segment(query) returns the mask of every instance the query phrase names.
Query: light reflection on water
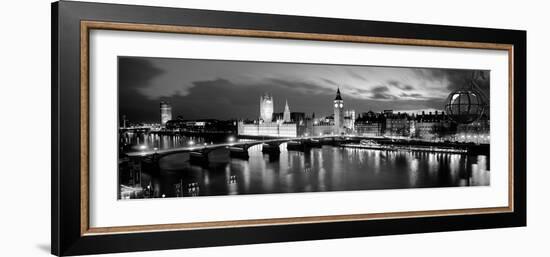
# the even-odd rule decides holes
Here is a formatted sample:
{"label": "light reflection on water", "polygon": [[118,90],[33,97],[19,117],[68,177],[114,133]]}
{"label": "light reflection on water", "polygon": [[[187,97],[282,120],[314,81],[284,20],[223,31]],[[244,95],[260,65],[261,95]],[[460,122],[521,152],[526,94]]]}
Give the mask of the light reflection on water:
{"label": "light reflection on water", "polygon": [[[399,151],[385,151],[325,146],[304,152],[287,151],[286,144],[281,144],[281,154],[276,155],[264,154],[260,145],[249,148],[249,160],[229,158],[227,149],[216,150],[210,153],[208,165],[194,165],[189,162],[189,155],[184,153],[167,156],[160,160],[158,170],[152,171],[142,166],[141,185],[152,185],[154,189],[153,197],[198,196],[279,193],[389,189],[466,186],[486,186],[490,184],[488,157],[483,155],[473,156],[454,154]],[[149,136],[141,139],[141,144],[146,144],[150,147],[166,148],[184,146],[190,139],[185,137],[166,139],[162,136]],[[193,138],[197,143],[208,142],[207,139]]]}

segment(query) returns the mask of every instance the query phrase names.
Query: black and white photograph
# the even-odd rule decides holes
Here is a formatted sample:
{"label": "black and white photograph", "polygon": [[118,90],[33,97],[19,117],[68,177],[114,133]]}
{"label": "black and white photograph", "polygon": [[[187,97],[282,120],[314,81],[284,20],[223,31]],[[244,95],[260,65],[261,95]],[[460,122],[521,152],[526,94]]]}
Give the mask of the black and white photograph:
{"label": "black and white photograph", "polygon": [[549,255],[548,238],[550,223],[548,155],[548,62],[550,41],[548,8],[544,1],[463,1],[448,5],[435,0],[343,1],[283,0],[275,1],[73,0],[7,1],[3,6],[3,90],[0,105],[2,116],[2,237],[6,239],[0,250],[0,256],[70,256],[321,257],[408,256],[436,257]]}
{"label": "black and white photograph", "polygon": [[365,66],[329,64],[269,62],[118,56],[118,95],[119,199],[130,199],[315,192],[485,186],[490,186],[490,71],[440,68]]}

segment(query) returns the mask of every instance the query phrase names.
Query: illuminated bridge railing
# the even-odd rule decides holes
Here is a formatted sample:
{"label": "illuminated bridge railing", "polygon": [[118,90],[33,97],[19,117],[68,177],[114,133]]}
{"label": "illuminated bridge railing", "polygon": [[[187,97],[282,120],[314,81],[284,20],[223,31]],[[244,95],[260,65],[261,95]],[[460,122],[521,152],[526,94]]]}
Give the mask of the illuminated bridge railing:
{"label": "illuminated bridge railing", "polygon": [[166,155],[176,153],[190,152],[205,151],[211,151],[217,149],[231,147],[235,147],[242,146],[243,148],[247,148],[251,146],[266,143],[282,143],[292,141],[301,141],[317,139],[340,138],[342,136],[328,135],[324,135],[322,136],[317,136],[284,138],[272,139],[260,140],[256,140],[237,142],[232,142],[216,144],[206,145],[189,146],[169,149],[157,150],[138,151],[134,152],[126,153],[127,157],[141,157],[153,155]]}

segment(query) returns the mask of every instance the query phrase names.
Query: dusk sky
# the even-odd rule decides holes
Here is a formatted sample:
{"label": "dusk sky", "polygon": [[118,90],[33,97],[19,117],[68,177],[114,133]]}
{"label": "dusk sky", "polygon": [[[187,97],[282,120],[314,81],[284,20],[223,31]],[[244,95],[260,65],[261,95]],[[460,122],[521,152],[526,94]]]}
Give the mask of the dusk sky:
{"label": "dusk sky", "polygon": [[[389,109],[403,111],[412,111],[433,109],[443,110],[445,100],[450,92],[468,85],[468,81],[472,78],[473,70],[412,68],[287,63],[158,58],[119,57],[119,115],[125,115],[131,122],[159,122],[159,102],[163,100],[171,103],[173,119],[180,115],[185,119],[202,119],[206,118],[225,119],[258,119],[260,96],[267,92],[274,96],[274,112],[282,112],[287,99],[291,112],[304,112],[309,115],[314,111],[317,117],[332,114],[332,102],[339,86],[344,100],[345,109],[354,109],[357,113]],[[477,82],[483,92],[489,97],[489,71],[480,71]]]}

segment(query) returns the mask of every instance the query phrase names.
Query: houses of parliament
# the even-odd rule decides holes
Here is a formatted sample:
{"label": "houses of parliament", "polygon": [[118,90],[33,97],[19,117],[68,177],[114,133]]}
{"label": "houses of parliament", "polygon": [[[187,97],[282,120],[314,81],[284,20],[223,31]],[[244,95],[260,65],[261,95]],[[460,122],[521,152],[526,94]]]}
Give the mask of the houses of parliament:
{"label": "houses of parliament", "polygon": [[238,134],[245,136],[291,137],[314,135],[335,134],[344,134],[352,132],[355,130],[354,126],[356,117],[354,110],[344,110],[344,101],[338,88],[333,102],[328,106],[333,106],[333,114],[326,117],[316,118],[314,113],[307,115],[302,112],[291,112],[288,101],[285,101],[284,112],[275,113],[274,100],[273,96],[266,93],[260,97],[260,114],[258,119],[251,122],[246,122],[242,121],[238,122]]}

